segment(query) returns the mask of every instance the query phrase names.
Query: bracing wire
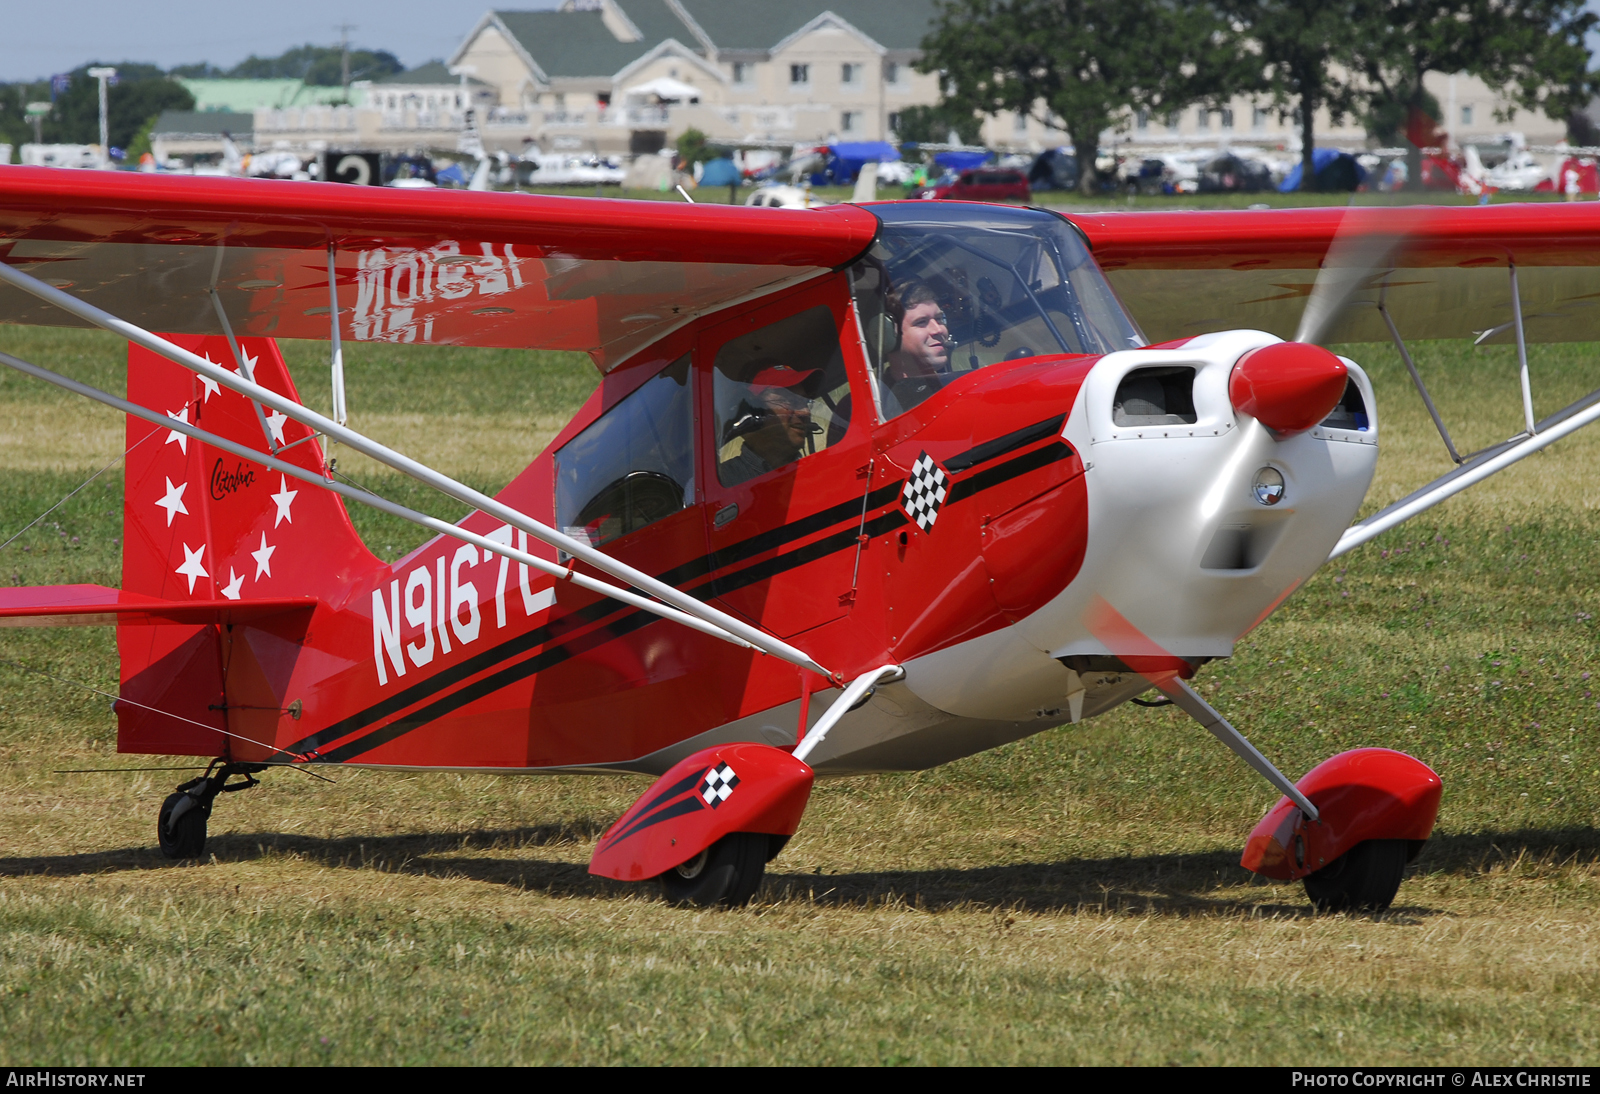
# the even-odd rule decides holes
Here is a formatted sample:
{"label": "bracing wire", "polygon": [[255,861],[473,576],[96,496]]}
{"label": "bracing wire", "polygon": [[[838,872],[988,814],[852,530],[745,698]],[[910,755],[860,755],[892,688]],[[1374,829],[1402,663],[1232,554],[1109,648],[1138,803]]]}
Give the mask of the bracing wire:
{"label": "bracing wire", "polygon": [[0,545],[1,552],[17,539],[38,524],[120,461],[124,460],[132,451],[156,434],[153,431],[125,450],[82,483]]}
{"label": "bracing wire", "polygon": [[[8,658],[0,658],[0,664],[9,665],[25,672],[41,676],[56,682],[79,688],[94,694],[133,706],[270,750],[275,753],[304,761],[307,757],[225,729],[221,729],[108,692],[77,681],[62,677]],[[332,783],[337,781],[307,769],[304,763],[291,763],[280,765],[296,769],[313,778]]]}

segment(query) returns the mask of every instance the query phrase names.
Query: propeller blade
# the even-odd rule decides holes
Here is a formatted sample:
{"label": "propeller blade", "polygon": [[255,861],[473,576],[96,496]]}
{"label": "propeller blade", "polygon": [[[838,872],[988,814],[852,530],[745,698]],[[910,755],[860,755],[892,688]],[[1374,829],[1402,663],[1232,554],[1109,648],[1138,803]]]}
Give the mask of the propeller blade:
{"label": "propeller blade", "polygon": [[1349,209],[1326,253],[1301,318],[1293,341],[1320,344],[1328,340],[1355,296],[1363,290],[1380,288],[1383,277],[1392,271],[1407,239],[1419,231],[1430,212],[1421,206],[1396,209]]}

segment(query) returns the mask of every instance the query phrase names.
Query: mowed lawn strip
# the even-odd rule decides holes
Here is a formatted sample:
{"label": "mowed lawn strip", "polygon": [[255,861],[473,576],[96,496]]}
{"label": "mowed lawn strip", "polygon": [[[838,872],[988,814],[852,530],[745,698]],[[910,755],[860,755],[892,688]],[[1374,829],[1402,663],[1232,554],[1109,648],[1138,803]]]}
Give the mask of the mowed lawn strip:
{"label": "mowed lawn strip", "polygon": [[[184,772],[54,775],[55,769],[158,766],[187,761],[118,756],[106,699],[0,664],[0,1057],[14,1063],[973,1063],[1589,1063],[1600,1059],[1600,725],[1594,625],[1598,437],[1581,434],[1320,571],[1229,660],[1199,673],[1202,691],[1292,776],[1343,748],[1385,744],[1423,757],[1447,783],[1439,829],[1387,917],[1313,916],[1299,886],[1264,884],[1236,866],[1243,836],[1275,796],[1224,748],[1170,710],[1127,709],[926,772],[825,782],[751,909],[714,913],[667,908],[650,889],[602,882],[584,871],[596,837],[647,785],[642,779],[338,772],[333,786],[285,770],[217,805],[205,864],[175,867],[154,850],[155,809]],[[582,357],[351,344],[351,422],[488,490],[504,484],[535,455],[596,382]],[[0,446],[0,539],[7,538],[121,451],[121,422],[20,378],[0,377],[0,420],[60,423],[64,452]],[[118,580],[122,478],[117,466],[0,553],[0,577],[15,584]],[[1511,351],[1424,343],[1417,360],[1464,446],[1515,433],[1521,417]],[[1383,449],[1368,512],[1449,467],[1441,444],[1390,348],[1341,347],[1371,371],[1379,394]],[[117,685],[110,628],[0,631],[0,657],[109,692]],[[120,386],[123,345],[95,332],[7,329],[7,350],[111,388]],[[1600,384],[1600,346],[1534,346],[1531,365],[1541,415]],[[339,467],[385,494],[455,519],[460,508],[345,453]],[[423,538],[401,522],[358,510],[356,526],[381,557],[396,558]],[[283,344],[307,402],[326,403],[325,345]]]}

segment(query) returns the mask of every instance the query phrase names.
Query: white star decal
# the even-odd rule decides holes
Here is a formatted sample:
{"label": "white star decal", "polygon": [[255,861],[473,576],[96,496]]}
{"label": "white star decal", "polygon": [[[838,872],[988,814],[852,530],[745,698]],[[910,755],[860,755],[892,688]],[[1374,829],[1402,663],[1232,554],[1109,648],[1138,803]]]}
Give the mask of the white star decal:
{"label": "white star decal", "polygon": [[288,417],[276,409],[265,417],[274,441],[279,445],[285,444],[284,429]]}
{"label": "white star decal", "polygon": [[188,580],[188,592],[193,593],[196,580],[201,577],[210,577],[201,562],[204,549],[204,543],[200,549],[191,550],[183,543],[185,558],[184,564],[176,568],[175,573],[187,576]]}
{"label": "white star decal", "polygon": [[[175,442],[180,445],[180,451],[186,455],[187,435],[177,430],[169,430],[169,435],[165,443],[170,444]],[[186,405],[178,412],[169,411],[165,412],[168,417],[179,422],[188,423],[188,406]]]}
{"label": "white star decal", "polygon": [[280,492],[270,496],[277,506],[274,527],[286,519],[292,524],[292,517],[290,509],[293,500],[297,497],[298,491],[288,489],[285,477],[280,474]]}
{"label": "white star decal", "polygon": [[264,574],[271,578],[270,562],[272,555],[276,550],[276,546],[268,546],[264,531],[261,537],[261,546],[259,550],[251,552],[251,556],[256,562],[257,569],[254,577],[257,581]]}
{"label": "white star decal", "polygon": [[187,486],[187,482],[174,486],[170,478],[166,478],[166,495],[154,504],[166,510],[166,523],[169,528],[177,512],[188,516],[188,511],[182,499]]}
{"label": "white star decal", "polygon": [[254,369],[259,357],[250,357],[241,345],[240,350],[240,355],[243,360],[243,368],[235,371],[241,372],[246,378],[253,380]]}
{"label": "white star decal", "polygon": [[244,580],[244,575],[236,573],[230,565],[230,581],[221,591],[224,597],[231,600],[241,600],[241,587]]}
{"label": "white star decal", "polygon": [[[204,387],[203,403],[208,401],[212,394],[220,394],[221,389],[219,382],[204,375],[199,375],[198,378]],[[216,366],[217,362],[212,361],[206,354],[203,359],[209,364]]]}

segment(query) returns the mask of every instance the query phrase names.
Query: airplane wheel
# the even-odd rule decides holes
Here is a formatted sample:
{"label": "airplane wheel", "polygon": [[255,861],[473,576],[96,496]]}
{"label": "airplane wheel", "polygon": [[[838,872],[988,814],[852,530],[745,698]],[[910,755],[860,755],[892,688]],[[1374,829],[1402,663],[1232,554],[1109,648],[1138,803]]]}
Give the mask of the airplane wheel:
{"label": "airplane wheel", "polygon": [[1328,912],[1349,911],[1382,912],[1390,906],[1400,885],[1408,858],[1409,842],[1401,840],[1373,840],[1360,843],[1325,867],[1305,877],[1304,884],[1309,898],[1319,910]]}
{"label": "airplane wheel", "polygon": [[726,836],[696,857],[659,876],[667,899],[677,905],[736,907],[746,904],[753,896],[763,877],[771,843],[771,836],[755,833],[733,833]]}
{"label": "airplane wheel", "polygon": [[[192,799],[187,793],[177,792],[168,796],[162,804],[158,817],[158,840],[161,853],[169,859],[185,859],[198,858],[203,854],[209,805]],[[172,821],[172,813],[185,801],[191,803]]]}

